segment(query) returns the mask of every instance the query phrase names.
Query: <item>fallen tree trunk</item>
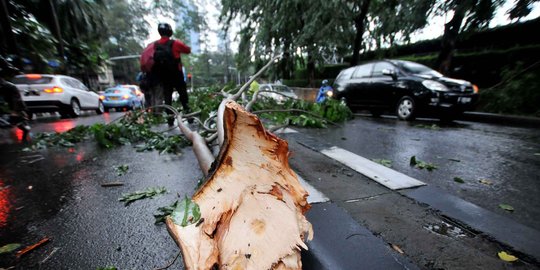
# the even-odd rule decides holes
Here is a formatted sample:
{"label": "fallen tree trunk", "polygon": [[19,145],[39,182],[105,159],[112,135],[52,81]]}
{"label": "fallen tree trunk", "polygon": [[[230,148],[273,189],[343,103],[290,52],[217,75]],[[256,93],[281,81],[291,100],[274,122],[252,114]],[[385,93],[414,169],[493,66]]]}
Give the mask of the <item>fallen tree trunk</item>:
{"label": "fallen tree trunk", "polygon": [[181,249],[186,269],[301,269],[300,248],[308,249],[304,242],[312,237],[312,229],[304,214],[310,207],[306,199],[308,194],[300,184],[297,177],[288,164],[288,146],[287,142],[266,131],[258,118],[245,110],[233,101],[227,101],[223,113],[223,141],[219,154],[213,163],[205,182],[192,198],[200,210],[200,219],[195,223],[185,226],[177,225],[170,216],[166,221],[169,232]]}

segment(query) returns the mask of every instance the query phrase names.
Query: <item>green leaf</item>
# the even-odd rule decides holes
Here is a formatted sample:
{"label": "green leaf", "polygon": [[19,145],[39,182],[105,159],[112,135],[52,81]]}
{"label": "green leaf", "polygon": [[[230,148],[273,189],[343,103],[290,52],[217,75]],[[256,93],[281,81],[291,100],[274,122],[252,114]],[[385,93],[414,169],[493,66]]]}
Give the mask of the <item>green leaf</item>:
{"label": "green leaf", "polygon": [[127,173],[129,169],[129,166],[125,164],[123,165],[122,165],[115,167],[115,171],[116,171],[118,176],[121,176]]}
{"label": "green leaf", "polygon": [[459,162],[461,161],[458,159],[449,158],[448,160],[450,161]]}
{"label": "green leaf", "polygon": [[390,168],[391,166],[392,168],[392,162],[391,160],[383,159],[373,159],[371,160],[382,165]]}
{"label": "green leaf", "polygon": [[170,215],[171,215],[174,210],[178,205],[178,201],[175,201],[174,203],[168,206],[158,208],[156,214],[154,214],[155,222],[155,224],[159,224],[165,222],[166,217]]}
{"label": "green leaf", "polygon": [[98,270],[117,270],[117,268],[113,266],[106,266],[108,267],[102,267],[96,269]]}
{"label": "green leaf", "polygon": [[186,196],[176,207],[172,212],[171,217],[174,223],[183,227],[193,224],[196,224],[199,220],[201,215],[199,206]]}
{"label": "green leaf", "polygon": [[9,243],[11,244],[7,244],[1,247],[0,248],[0,254],[9,253],[14,251],[21,247],[21,244],[17,243]]}
{"label": "green leaf", "polygon": [[138,191],[131,193],[121,195],[123,196],[118,200],[125,203],[125,206],[127,206],[133,202],[139,200],[148,198],[152,198],[156,196],[167,192],[167,190],[163,187],[153,188],[155,187],[150,187],[143,191]]}
{"label": "green leaf", "polygon": [[499,207],[504,210],[511,212],[515,211],[514,210],[514,209],[511,205],[505,204],[499,204]]}
{"label": "green leaf", "polygon": [[410,159],[410,166],[415,166],[417,164],[416,157],[417,156],[412,156]]}
{"label": "green leaf", "polygon": [[425,169],[431,172],[432,171],[438,168],[435,164],[425,162],[418,159],[414,156],[412,156],[410,160],[410,166],[414,166],[419,169]]}
{"label": "green leaf", "polygon": [[454,181],[460,183],[465,183],[465,182],[462,178],[458,177],[454,177]]}

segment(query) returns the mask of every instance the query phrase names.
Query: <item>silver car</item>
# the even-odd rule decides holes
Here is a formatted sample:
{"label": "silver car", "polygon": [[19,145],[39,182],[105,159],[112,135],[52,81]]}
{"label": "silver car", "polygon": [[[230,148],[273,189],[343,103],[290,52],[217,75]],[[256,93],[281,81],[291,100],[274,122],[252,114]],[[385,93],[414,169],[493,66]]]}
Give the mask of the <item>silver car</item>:
{"label": "silver car", "polygon": [[259,95],[262,96],[274,99],[275,100],[279,103],[282,103],[291,98],[294,99],[298,99],[298,96],[294,93],[292,89],[285,85],[277,84],[260,84],[259,87]]}

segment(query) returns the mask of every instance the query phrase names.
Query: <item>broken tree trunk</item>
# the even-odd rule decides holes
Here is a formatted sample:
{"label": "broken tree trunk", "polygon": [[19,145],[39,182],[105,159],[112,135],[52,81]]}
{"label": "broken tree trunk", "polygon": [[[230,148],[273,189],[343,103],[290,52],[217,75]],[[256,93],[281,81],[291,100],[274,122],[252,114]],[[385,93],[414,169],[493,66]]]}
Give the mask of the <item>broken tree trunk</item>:
{"label": "broken tree trunk", "polygon": [[287,142],[266,131],[258,118],[245,110],[233,101],[228,101],[223,114],[224,142],[203,186],[194,195],[192,200],[199,205],[201,214],[199,222],[183,227],[177,224],[169,217],[166,222],[168,230],[181,249],[186,269],[302,269],[300,254],[301,248],[307,249],[304,240],[312,238],[312,229],[304,214],[310,207],[306,199],[308,194],[300,184],[297,177],[288,164],[288,146]]}

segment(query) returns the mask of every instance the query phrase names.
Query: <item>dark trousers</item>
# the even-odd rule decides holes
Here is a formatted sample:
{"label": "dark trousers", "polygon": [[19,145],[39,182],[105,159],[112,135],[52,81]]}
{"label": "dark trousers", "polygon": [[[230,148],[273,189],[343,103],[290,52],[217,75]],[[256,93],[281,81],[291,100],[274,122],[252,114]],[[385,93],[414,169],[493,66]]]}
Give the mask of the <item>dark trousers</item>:
{"label": "dark trousers", "polygon": [[176,71],[171,73],[163,72],[156,72],[147,76],[145,84],[146,84],[146,90],[145,95],[147,106],[153,106],[161,104],[164,102],[167,106],[172,104],[172,94],[176,89],[180,96],[180,101],[185,112],[189,110],[188,100],[189,101],[186,84],[184,80],[184,76],[182,71]]}

